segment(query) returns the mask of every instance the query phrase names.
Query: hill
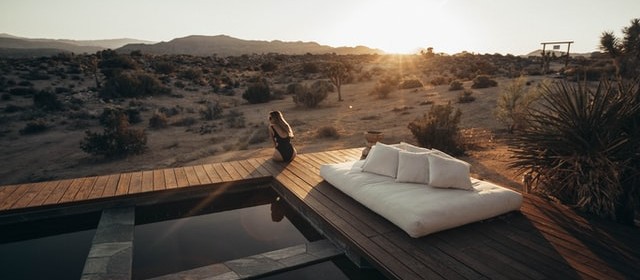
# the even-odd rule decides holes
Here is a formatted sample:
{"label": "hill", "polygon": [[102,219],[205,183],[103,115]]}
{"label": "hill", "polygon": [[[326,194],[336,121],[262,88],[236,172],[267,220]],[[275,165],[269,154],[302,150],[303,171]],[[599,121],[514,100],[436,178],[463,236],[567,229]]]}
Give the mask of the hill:
{"label": "hill", "polygon": [[56,54],[62,52],[85,53],[94,53],[101,50],[108,49],[115,49],[131,43],[153,43],[153,42],[127,38],[119,39],[95,40],[78,40],[56,39],[37,39],[25,38],[3,33],[0,36],[0,56],[9,57],[42,56],[46,56]]}
{"label": "hill", "polygon": [[116,50],[122,53],[127,53],[138,50],[143,53],[158,54],[185,54],[199,56],[207,56],[215,54],[222,56],[236,56],[255,53],[259,54],[264,53],[276,53],[293,55],[310,53],[315,54],[335,53],[338,54],[382,54],[382,50],[372,49],[364,46],[350,47],[340,47],[336,48],[319,44],[314,42],[286,42],[277,40],[273,41],[243,40],[225,35],[209,36],[195,35],[181,38],[177,38],[168,42],[162,42],[155,44],[130,44]]}

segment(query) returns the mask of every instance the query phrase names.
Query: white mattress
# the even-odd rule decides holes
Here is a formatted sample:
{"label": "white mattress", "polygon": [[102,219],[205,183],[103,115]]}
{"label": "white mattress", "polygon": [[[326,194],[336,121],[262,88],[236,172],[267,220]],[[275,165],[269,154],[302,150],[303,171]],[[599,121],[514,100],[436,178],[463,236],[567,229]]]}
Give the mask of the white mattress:
{"label": "white mattress", "polygon": [[399,227],[412,237],[416,238],[432,233],[497,216],[515,210],[519,210],[522,203],[522,194],[492,183],[471,178],[474,190],[447,189],[436,188],[421,184],[407,183],[397,183],[393,178],[361,171],[362,161],[336,164],[322,165],[320,169],[320,175],[328,182],[346,194]]}

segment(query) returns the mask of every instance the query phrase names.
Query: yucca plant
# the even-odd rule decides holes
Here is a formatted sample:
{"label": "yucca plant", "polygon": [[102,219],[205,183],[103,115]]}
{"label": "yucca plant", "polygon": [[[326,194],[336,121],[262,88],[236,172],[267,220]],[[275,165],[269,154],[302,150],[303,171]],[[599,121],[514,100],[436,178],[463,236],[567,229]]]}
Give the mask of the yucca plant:
{"label": "yucca plant", "polygon": [[531,175],[533,189],[553,196],[568,204],[574,205],[582,210],[606,217],[614,218],[623,223],[632,224],[635,213],[640,207],[640,131],[640,93],[637,80],[631,83],[621,81],[617,83],[601,82],[597,86],[589,86],[586,82],[582,83],[559,82],[543,87],[540,105],[526,117],[527,127],[514,136],[513,151],[514,159],[510,166]]}

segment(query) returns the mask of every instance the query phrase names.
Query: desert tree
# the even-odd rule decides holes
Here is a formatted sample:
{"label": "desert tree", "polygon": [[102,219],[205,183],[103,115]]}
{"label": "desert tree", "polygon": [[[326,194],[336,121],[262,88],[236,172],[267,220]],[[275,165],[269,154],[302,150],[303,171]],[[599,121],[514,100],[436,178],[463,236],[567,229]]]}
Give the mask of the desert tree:
{"label": "desert tree", "polygon": [[331,83],[336,87],[338,94],[338,101],[343,101],[341,94],[341,88],[342,84],[346,82],[349,78],[351,73],[351,68],[352,68],[349,64],[341,62],[335,62],[330,64],[329,64],[326,70],[326,73]]}
{"label": "desert tree", "polygon": [[617,75],[627,78],[632,78],[640,74],[638,70],[640,62],[640,18],[631,19],[630,25],[622,29],[624,36],[623,38],[616,37],[614,33],[610,31],[603,32],[600,39],[600,49],[608,53],[613,60],[616,68]]}

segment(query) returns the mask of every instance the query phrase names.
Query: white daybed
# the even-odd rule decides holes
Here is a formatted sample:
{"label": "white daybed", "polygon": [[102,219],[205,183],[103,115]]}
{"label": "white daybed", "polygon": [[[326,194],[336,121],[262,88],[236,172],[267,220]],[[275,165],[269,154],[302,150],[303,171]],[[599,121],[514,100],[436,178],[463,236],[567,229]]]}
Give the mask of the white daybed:
{"label": "white daybed", "polygon": [[321,177],[346,194],[399,227],[412,237],[416,238],[432,233],[497,216],[512,211],[519,210],[522,203],[522,194],[488,182],[469,177],[469,164],[456,159],[436,150],[429,150],[404,143],[394,146],[379,143],[374,146],[366,160],[324,165],[320,169]]}

